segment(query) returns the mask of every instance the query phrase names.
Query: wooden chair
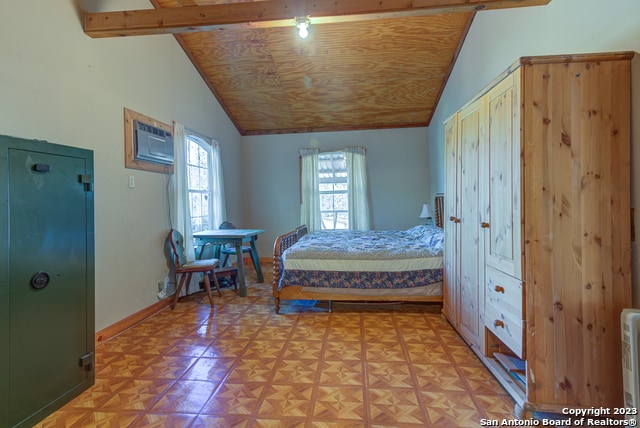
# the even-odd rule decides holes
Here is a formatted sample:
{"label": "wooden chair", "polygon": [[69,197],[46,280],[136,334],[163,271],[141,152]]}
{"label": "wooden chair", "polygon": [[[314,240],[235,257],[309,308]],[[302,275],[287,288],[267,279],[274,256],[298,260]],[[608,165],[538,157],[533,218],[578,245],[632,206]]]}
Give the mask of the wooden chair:
{"label": "wooden chair", "polygon": [[[236,248],[232,245],[223,245],[220,250],[221,258],[221,265],[223,268],[228,260],[229,255],[234,255],[237,259]],[[254,260],[254,256],[252,248],[249,246],[244,245],[241,248],[242,255],[243,254],[247,253],[251,255],[251,261],[254,266],[254,269],[257,271]],[[224,221],[219,227],[219,229],[236,229],[236,226],[232,222]]]}
{"label": "wooden chair", "polygon": [[[234,290],[237,290],[237,267],[222,267],[222,263],[220,266],[215,269],[215,277],[224,281],[228,278],[229,281],[233,284]],[[210,243],[204,243],[200,248],[196,250],[198,260],[202,259],[212,252],[215,254],[215,245]]]}
{"label": "wooden chair", "polygon": [[186,281],[187,286],[186,294],[188,294],[188,286],[191,280],[193,273],[203,273],[205,288],[212,308],[214,304],[210,284],[211,277],[218,292],[218,296],[222,296],[217,279],[214,273],[216,267],[220,264],[218,259],[203,259],[192,261],[187,261],[185,256],[183,235],[174,229],[171,229],[168,236],[172,252],[172,261],[175,267],[176,274],[180,274],[180,278],[176,292],[170,309],[174,309],[176,304],[179,299],[180,293]]}

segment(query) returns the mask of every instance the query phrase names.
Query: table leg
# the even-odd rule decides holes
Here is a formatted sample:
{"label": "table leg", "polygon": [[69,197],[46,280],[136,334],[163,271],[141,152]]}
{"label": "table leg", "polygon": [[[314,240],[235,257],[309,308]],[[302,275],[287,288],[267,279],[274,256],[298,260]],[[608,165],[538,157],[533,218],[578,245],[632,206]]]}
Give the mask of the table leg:
{"label": "table leg", "polygon": [[260,283],[264,282],[264,278],[262,272],[257,248],[255,244],[255,240],[253,237],[250,242],[251,250],[252,248],[251,255],[253,259],[253,263],[256,269],[257,277],[258,282]]}
{"label": "table leg", "polygon": [[245,274],[243,257],[242,252],[242,243],[236,243],[235,246],[237,263],[238,275],[238,288],[240,297],[246,297],[247,294],[245,280]]}

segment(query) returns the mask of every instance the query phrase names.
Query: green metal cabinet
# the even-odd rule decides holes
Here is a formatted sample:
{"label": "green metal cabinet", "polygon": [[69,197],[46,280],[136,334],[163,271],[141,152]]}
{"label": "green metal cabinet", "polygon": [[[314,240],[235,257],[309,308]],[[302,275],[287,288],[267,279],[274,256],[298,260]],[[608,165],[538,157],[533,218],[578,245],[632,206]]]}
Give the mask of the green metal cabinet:
{"label": "green metal cabinet", "polygon": [[22,427],[31,426],[94,384],[94,218],[93,151],[0,135],[0,427]]}

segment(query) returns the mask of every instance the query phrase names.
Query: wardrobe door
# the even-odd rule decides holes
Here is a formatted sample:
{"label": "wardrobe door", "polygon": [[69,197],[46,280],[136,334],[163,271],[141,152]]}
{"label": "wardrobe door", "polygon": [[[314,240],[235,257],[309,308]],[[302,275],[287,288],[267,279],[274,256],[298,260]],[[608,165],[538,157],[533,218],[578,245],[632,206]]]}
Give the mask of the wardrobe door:
{"label": "wardrobe door", "polygon": [[459,113],[458,127],[460,148],[459,165],[459,207],[460,219],[458,232],[460,245],[459,250],[460,261],[459,276],[460,292],[459,296],[460,304],[459,331],[471,346],[477,347],[479,343],[480,327],[480,293],[483,288],[482,269],[479,262],[479,223],[479,149],[481,122],[481,110],[482,100],[478,100],[468,106]]}
{"label": "wardrobe door", "polygon": [[520,175],[520,112],[519,95],[520,73],[514,72],[487,93],[489,122],[485,141],[486,165],[483,165],[484,192],[486,212],[483,216],[482,225],[485,231],[485,264],[518,279],[522,279],[522,256],[520,208],[521,204]]}
{"label": "wardrobe door", "polygon": [[452,325],[457,328],[459,311],[458,288],[459,245],[457,232],[458,226],[457,220],[458,214],[457,208],[458,198],[458,182],[457,178],[458,156],[457,127],[457,115],[455,115],[445,123],[445,190],[443,223],[445,238],[444,258],[443,309],[444,314]]}

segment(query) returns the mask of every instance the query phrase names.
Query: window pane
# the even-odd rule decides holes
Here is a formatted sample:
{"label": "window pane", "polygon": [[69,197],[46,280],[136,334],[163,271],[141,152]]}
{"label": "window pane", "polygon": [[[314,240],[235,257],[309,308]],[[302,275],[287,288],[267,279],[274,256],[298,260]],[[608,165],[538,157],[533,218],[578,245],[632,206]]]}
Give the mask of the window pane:
{"label": "window pane", "polygon": [[322,212],[329,211],[333,211],[334,208],[333,203],[333,194],[321,194],[320,197],[320,207]]}
{"label": "window pane", "polygon": [[334,209],[344,211],[348,211],[348,199],[347,194],[343,193],[339,193],[341,194],[335,194],[334,197]]}
{"label": "window pane", "polygon": [[334,186],[335,190],[338,191],[342,191],[346,192],[348,187],[346,182],[342,183],[336,183]]}
{"label": "window pane", "polygon": [[325,153],[319,155],[319,176],[320,203],[322,219],[322,225],[324,229],[348,229],[348,190],[346,162],[345,154],[341,152],[334,153]]}
{"label": "window pane", "polygon": [[209,189],[209,157],[206,148],[207,142],[193,135],[188,135],[187,158],[187,171],[191,219],[193,232],[210,229],[210,205],[209,203],[211,199]]}
{"label": "window pane", "polygon": [[202,147],[198,147],[198,160],[197,165],[201,168],[208,168],[208,158],[207,153]]}
{"label": "window pane", "polygon": [[199,185],[198,189],[203,191],[207,191],[209,188],[208,169],[204,168],[206,169],[200,169],[199,172]]}
{"label": "window pane", "polygon": [[323,212],[322,215],[322,225],[323,229],[334,229],[334,227],[335,213],[331,212]]}
{"label": "window pane", "polygon": [[347,229],[349,224],[348,219],[348,213],[346,212],[338,212],[337,214],[336,225],[336,229]]}

